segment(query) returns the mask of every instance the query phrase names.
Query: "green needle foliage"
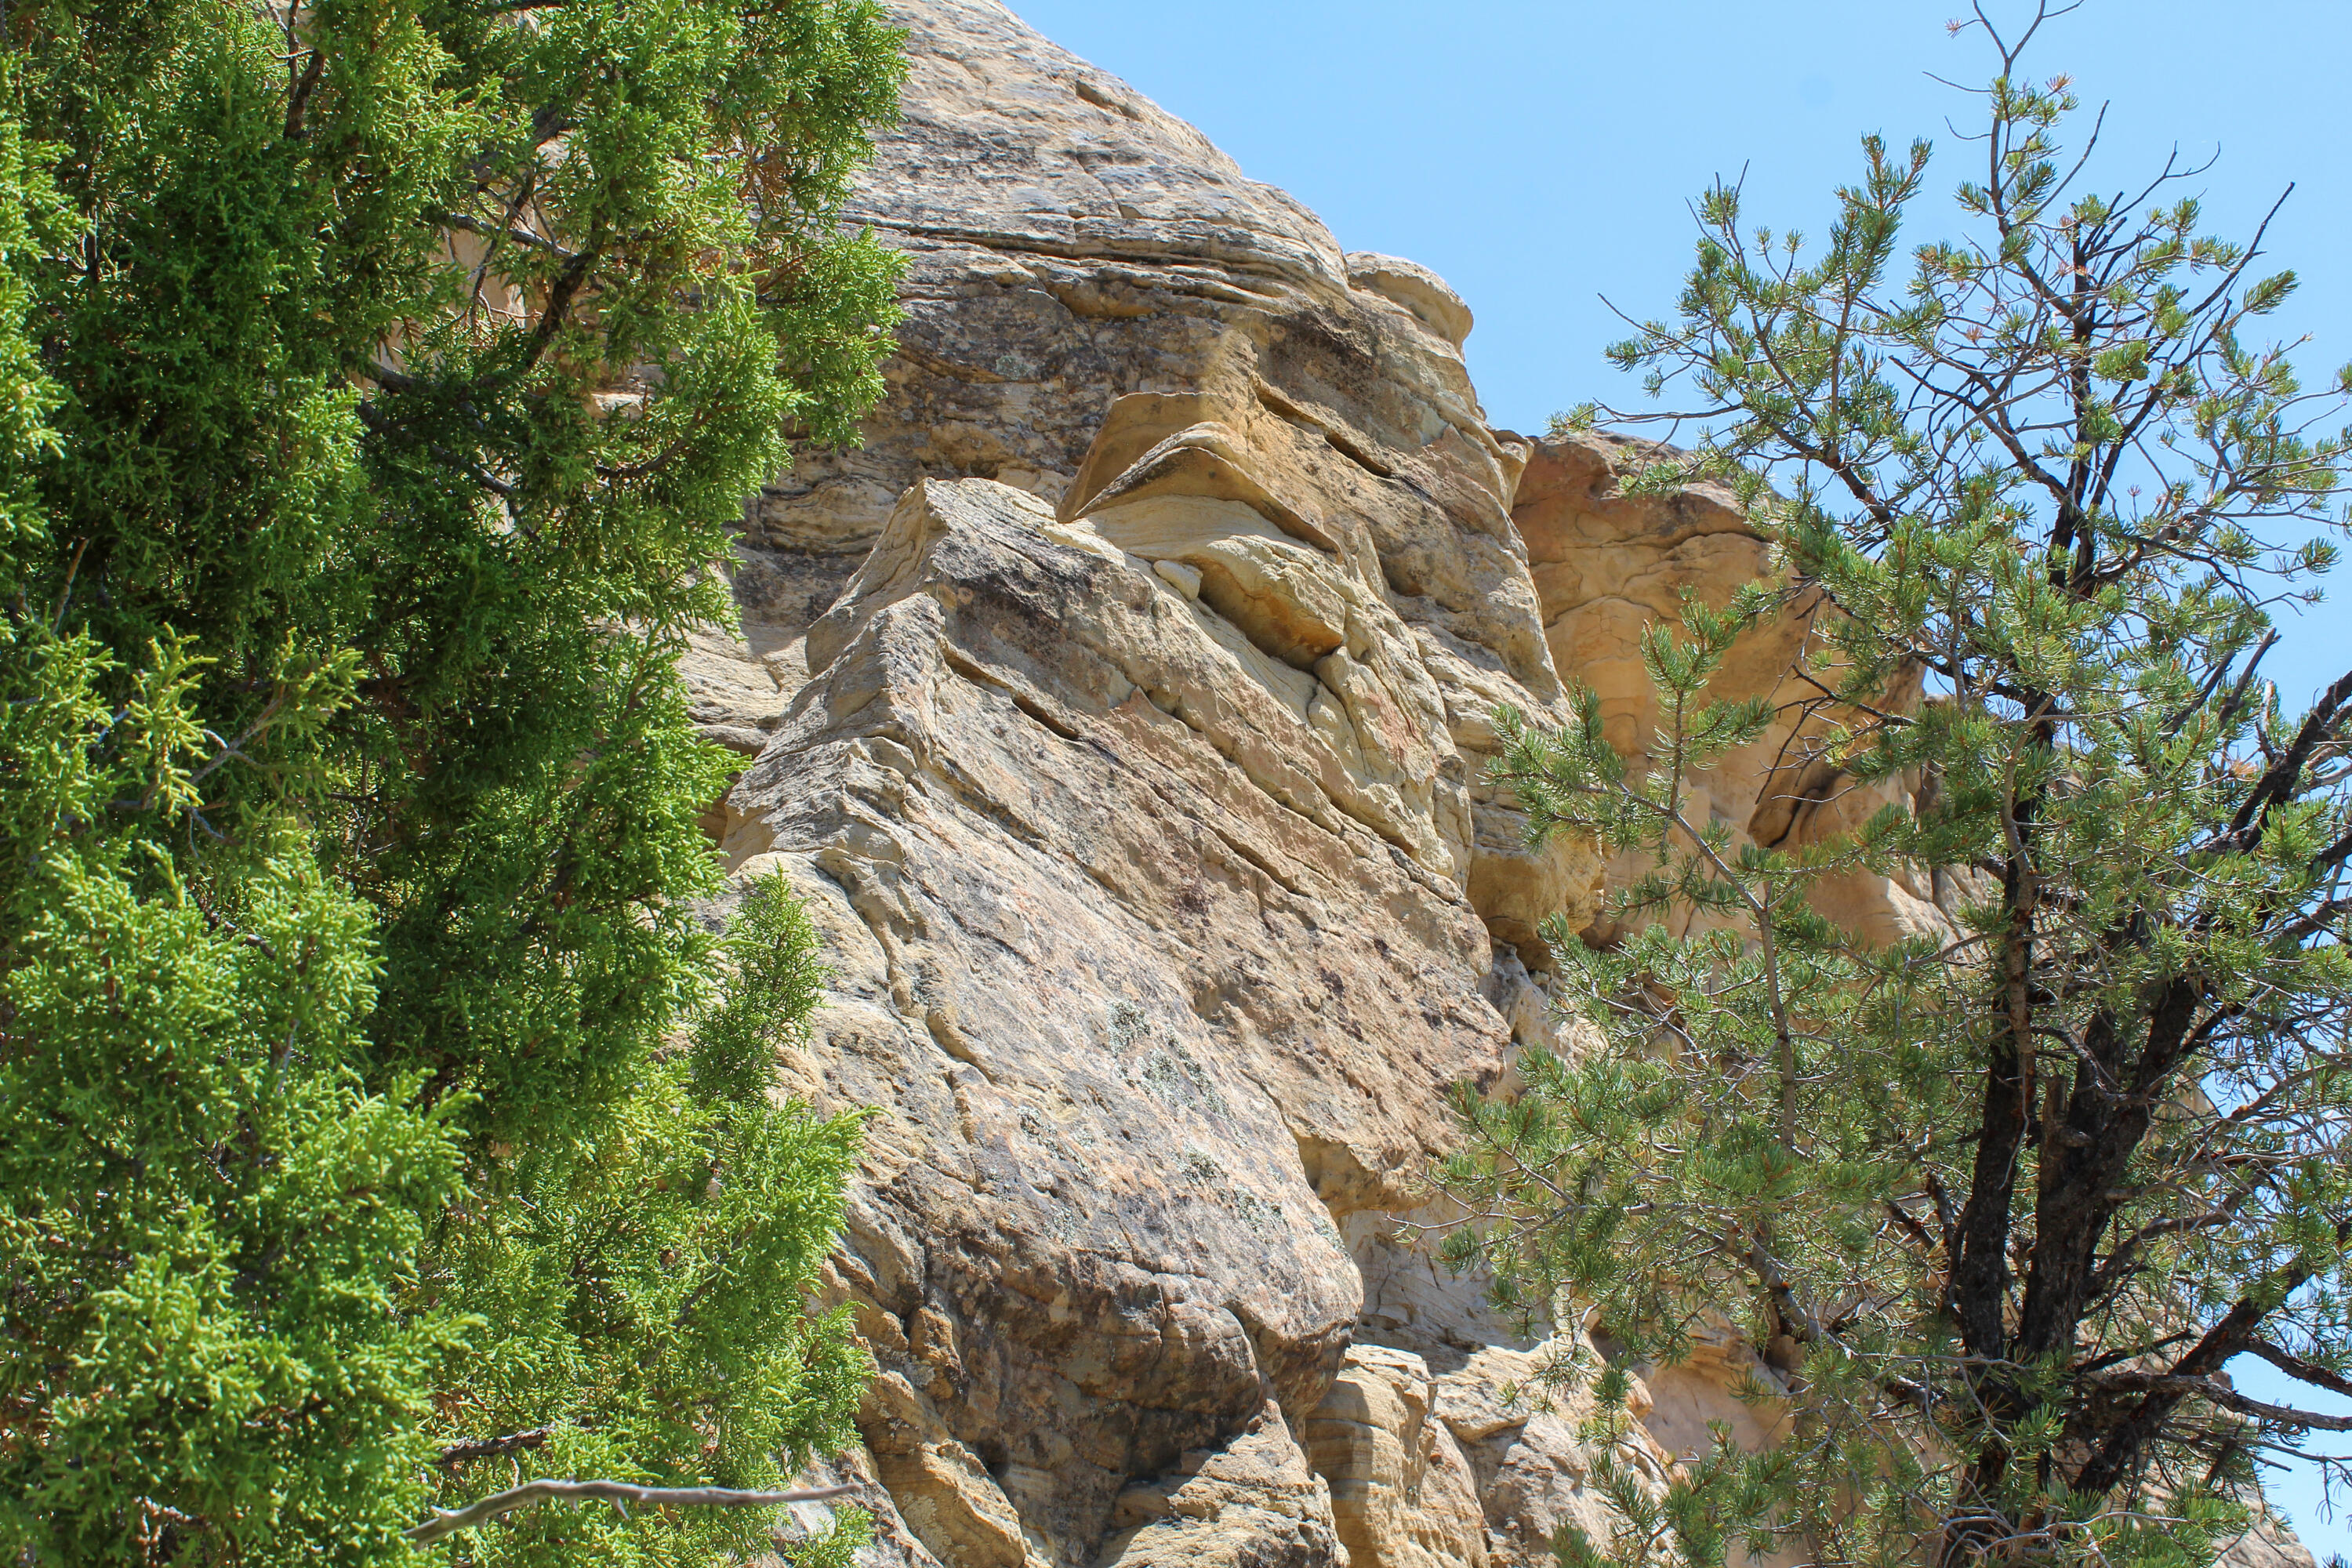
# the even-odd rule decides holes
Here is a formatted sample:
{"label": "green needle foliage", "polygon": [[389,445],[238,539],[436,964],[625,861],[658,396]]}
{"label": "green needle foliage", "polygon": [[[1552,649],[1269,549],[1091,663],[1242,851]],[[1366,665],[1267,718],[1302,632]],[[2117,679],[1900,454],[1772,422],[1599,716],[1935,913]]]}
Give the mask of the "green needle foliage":
{"label": "green needle foliage", "polygon": [[[2095,188],[2059,139],[2073,97],[2021,74],[2040,14],[2000,51],[1953,240],[1905,244],[1930,151],[1895,157],[1875,138],[1823,247],[1744,227],[1738,190],[1712,190],[1677,317],[1646,325],[1614,357],[1697,395],[1708,435],[1643,482],[1730,481],[1780,546],[1786,574],[1646,636],[1658,732],[1640,755],[1612,747],[1591,693],[1557,734],[1509,719],[1500,767],[1544,834],[1583,836],[1640,866],[1606,952],[1549,933],[1608,1042],[1578,1062],[1538,1056],[1515,1101],[1461,1105],[1472,1139],[1446,1179],[1481,1220],[1452,1239],[1523,1310],[1590,1310],[1613,1364],[1601,1381],[1603,1424],[1623,1422],[1624,1366],[1676,1360],[1700,1325],[1728,1318],[1759,1352],[1751,1395],[1780,1412],[1777,1447],[1747,1455],[1722,1439],[1663,1493],[1604,1465],[1622,1525],[1611,1541],[1565,1540],[1561,1561],[1715,1564],[1758,1551],[1819,1563],[2093,1563],[2193,1568],[2245,1525],[2263,1456],[2311,1449],[2352,1421],[2246,1398],[2223,1369],[2254,1356],[2317,1391],[2352,1392],[2345,1249],[2352,1230],[2350,675],[2298,714],[2259,678],[2274,603],[2325,570],[2348,447],[2321,425],[2342,413],[2352,371],[2307,394],[2283,353],[2248,341],[2294,279],[2254,270],[2259,247],[2204,237],[2176,167],[2120,194]],[[1738,752],[1762,752],[1780,801],[1891,800],[1860,828],[1764,843],[1692,803],[1691,781]],[[1825,883],[1864,875],[1942,887],[1943,918],[1874,944],[1823,918]],[[1708,696],[1745,630],[1769,616],[1802,617],[1810,640],[1774,704]]]}
{"label": "green needle foliage", "polygon": [[[704,1563],[770,1551],[773,1510],[522,1512],[422,1552],[404,1537],[427,1516],[536,1475],[762,1490],[845,1436],[865,1370],[844,1323],[804,1308],[835,1233],[860,1123],[771,1101],[772,1061],[815,1004],[814,940],[787,896],[761,888],[718,941],[692,911],[719,883],[698,819],[728,775],[693,731],[675,660],[691,629],[727,609],[728,526],[796,438],[845,442],[878,394],[898,269],[887,249],[838,223],[848,180],[897,102],[901,44],[870,0],[22,0],[0,18],[0,1552],[21,1563]],[[849,1524],[793,1553],[839,1563],[858,1537]]]}

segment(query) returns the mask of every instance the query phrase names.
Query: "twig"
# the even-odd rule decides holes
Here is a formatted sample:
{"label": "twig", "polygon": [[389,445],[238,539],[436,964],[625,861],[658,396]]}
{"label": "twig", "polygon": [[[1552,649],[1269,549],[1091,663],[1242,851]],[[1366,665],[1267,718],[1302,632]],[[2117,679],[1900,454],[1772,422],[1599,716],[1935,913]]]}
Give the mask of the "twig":
{"label": "twig", "polygon": [[542,251],[568,264],[577,259],[576,254],[550,239],[513,225],[493,226],[467,216],[444,210],[436,210],[428,215],[430,218],[445,226],[487,239],[503,238],[520,246]]}
{"label": "twig", "polygon": [[91,541],[86,536],[79,543],[70,563],[51,618],[51,631],[54,636],[61,627],[79,566]]}
{"label": "twig", "polygon": [[544,1446],[553,1435],[554,1427],[541,1427],[501,1436],[459,1442],[444,1448],[433,1462],[439,1467],[450,1468],[478,1459],[500,1457],[524,1450],[534,1450]]}
{"label": "twig", "polygon": [[713,1488],[655,1489],[605,1480],[575,1481],[541,1479],[487,1497],[460,1510],[437,1511],[435,1518],[405,1532],[407,1540],[423,1546],[517,1510],[550,1500],[598,1500],[645,1507],[765,1507],[824,1500],[857,1491],[856,1485],[845,1485],[774,1492],[758,1492]]}

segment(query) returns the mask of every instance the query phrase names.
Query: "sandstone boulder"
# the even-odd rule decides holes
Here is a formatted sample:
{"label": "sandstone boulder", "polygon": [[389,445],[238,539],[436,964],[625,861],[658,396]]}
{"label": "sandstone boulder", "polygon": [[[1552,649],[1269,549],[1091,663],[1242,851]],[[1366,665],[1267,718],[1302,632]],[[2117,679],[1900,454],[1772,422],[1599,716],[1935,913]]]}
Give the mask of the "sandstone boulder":
{"label": "sandstone boulder", "polygon": [[1350,1349],[1323,1400],[1306,1425],[1309,1458],[1329,1484],[1336,1526],[1356,1568],[1444,1568],[1454,1563],[1486,1568],[1487,1531],[1475,1477],[1448,1427],[1433,1414],[1438,1387],[1425,1360],[1412,1352],[1365,1343]]}

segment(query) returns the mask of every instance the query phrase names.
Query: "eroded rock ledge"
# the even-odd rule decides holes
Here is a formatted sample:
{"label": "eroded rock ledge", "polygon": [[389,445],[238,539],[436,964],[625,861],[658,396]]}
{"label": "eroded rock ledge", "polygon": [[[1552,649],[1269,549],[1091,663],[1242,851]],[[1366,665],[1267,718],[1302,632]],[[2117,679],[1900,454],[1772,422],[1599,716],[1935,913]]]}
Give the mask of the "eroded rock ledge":
{"label": "eroded rock ledge", "polygon": [[[1559,1523],[1593,1516],[1580,1412],[1514,1399],[1549,1348],[1517,1340],[1413,1242],[1452,1083],[1494,1086],[1550,1027],[1538,918],[1593,919],[1609,868],[1567,846],[1528,854],[1517,812],[1481,784],[1496,703],[1561,718],[1564,673],[1601,689],[1630,740],[1646,728],[1634,637],[1686,587],[1722,595],[1763,563],[1762,545],[1722,495],[1629,499],[1616,486],[1629,454],[1602,441],[1535,442],[1487,426],[1460,354],[1470,310],[1425,268],[1342,249],[1317,218],[1123,84],[1053,47],[992,0],[894,0],[914,53],[905,123],[885,141],[856,213],[909,255],[903,342],[863,451],[808,455],[751,506],[735,578],[742,636],[699,646],[690,662],[706,731],[746,760],[712,826],[742,876],[780,868],[812,902],[835,973],[814,1039],[784,1064],[795,1088],[824,1103],[880,1107],[835,1282],[883,1367],[845,1467],[882,1521],[874,1563],[954,1568],[1536,1564]],[[1659,1476],[1708,1418],[1755,1421],[1723,1388],[1755,1363],[1729,1342],[1709,1362],[1654,1379],[1657,1405],[1625,1457]],[[1769,838],[1870,804],[1774,769],[1780,737],[1710,782],[1715,808]],[[1938,888],[1856,887],[1849,916],[1902,924],[1939,919]],[[1745,667],[1769,689],[1803,635],[1799,624],[1764,637]]]}

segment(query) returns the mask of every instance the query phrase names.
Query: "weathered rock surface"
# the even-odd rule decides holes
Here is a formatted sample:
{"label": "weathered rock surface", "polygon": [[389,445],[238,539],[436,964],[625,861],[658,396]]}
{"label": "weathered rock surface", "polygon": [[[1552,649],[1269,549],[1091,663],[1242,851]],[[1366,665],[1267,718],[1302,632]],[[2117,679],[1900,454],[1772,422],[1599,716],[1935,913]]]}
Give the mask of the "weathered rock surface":
{"label": "weathered rock surface", "polygon": [[[1538,1539],[1490,1540],[1469,1462],[1440,1418],[1424,1342],[1463,1363],[1496,1340],[1468,1308],[1475,1292],[1388,1240],[1384,1216],[1418,1208],[1451,1082],[1496,1082],[1520,1030],[1543,1028],[1534,921],[1595,906],[1600,866],[1565,847],[1530,857],[1512,812],[1480,784],[1497,701],[1555,714],[1562,693],[1511,505],[1529,447],[1486,427],[1458,353],[1470,313],[1438,279],[1405,260],[1345,254],[1312,214],[1242,174],[1194,132],[980,0],[905,5],[916,67],[905,125],[884,144],[858,213],[909,254],[903,347],[863,451],[810,455],[753,505],[736,579],[743,639],[697,650],[706,728],[751,758],[717,826],[742,871],[782,868],[812,900],[833,948],[834,1003],[793,1072],[813,1093],[883,1108],[839,1279],[884,1366],[853,1466],[888,1495],[885,1557],[950,1563],[1522,1562]],[[1401,1347],[1373,1361],[1367,1277]]]}
{"label": "weathered rock surface", "polygon": [[[1497,703],[1562,718],[1562,670],[1601,688],[1633,744],[1647,726],[1634,638],[1685,589],[1725,596],[1765,558],[1727,496],[1631,499],[1617,485],[1633,455],[1597,442],[1531,442],[1486,426],[1459,353],[1472,315],[1441,279],[1408,260],[1346,252],[1310,212],[1243,174],[1194,131],[982,0],[893,0],[914,58],[905,123],[884,142],[856,215],[908,253],[907,325],[862,451],[807,454],[750,507],[734,582],[741,636],[705,639],[688,662],[705,731],[745,756],[745,772],[710,822],[740,877],[780,871],[810,900],[834,966],[829,1004],[786,1076],[820,1102],[879,1107],[835,1283],[883,1368],[838,1474],[862,1482],[879,1525],[872,1563],[970,1568],[1426,1568],[1543,1563],[1561,1524],[1597,1525],[1584,1408],[1528,1399],[1541,1358],[1412,1241],[1452,1085],[1505,1086],[1518,1043],[1555,1043],[1538,918],[1594,919],[1607,868],[1570,845],[1528,853],[1517,812],[1482,784]],[[1764,838],[1865,805],[1762,747],[1708,782],[1717,807]],[[1723,1370],[1662,1373],[1622,1458],[1663,1478],[1680,1438],[1726,1405]],[[1852,889],[1854,919],[1937,919],[1937,888]],[[1804,630],[1792,621],[1742,661],[1761,690],[1780,683]]]}
{"label": "weathered rock surface", "polygon": [[1353,1560],[1424,1568],[1487,1563],[1486,1532],[1475,1477],[1451,1430],[1435,1411],[1440,1387],[1424,1358],[1410,1352],[1361,1343],[1349,1351],[1339,1374],[1306,1427],[1310,1459],[1330,1485],[1335,1521]]}
{"label": "weathered rock surface", "polygon": [[[1659,721],[1640,656],[1640,631],[1654,621],[1676,622],[1685,594],[1719,609],[1743,583],[1777,574],[1770,551],[1727,490],[1703,483],[1664,496],[1630,492],[1622,481],[1654,458],[1641,444],[1609,437],[1571,436],[1535,443],[1514,502],[1514,523],[1525,542],[1555,665],[1597,694],[1612,743],[1630,755],[1650,751]],[[1829,692],[1796,672],[1813,657],[1822,605],[1805,601],[1745,636],[1709,689],[1725,701],[1769,696],[1780,718],[1757,741],[1692,780],[1694,811],[1730,824],[1740,837],[1769,846],[1799,847],[1859,827],[1903,791],[1916,795],[1918,780],[1859,788],[1816,745],[1826,727]],[[1877,942],[1951,929],[1950,915],[1967,900],[1966,874],[1923,868],[1899,878],[1856,875],[1830,879],[1815,894],[1823,914]],[[1897,710],[1920,700],[1916,684],[1883,699]]]}

